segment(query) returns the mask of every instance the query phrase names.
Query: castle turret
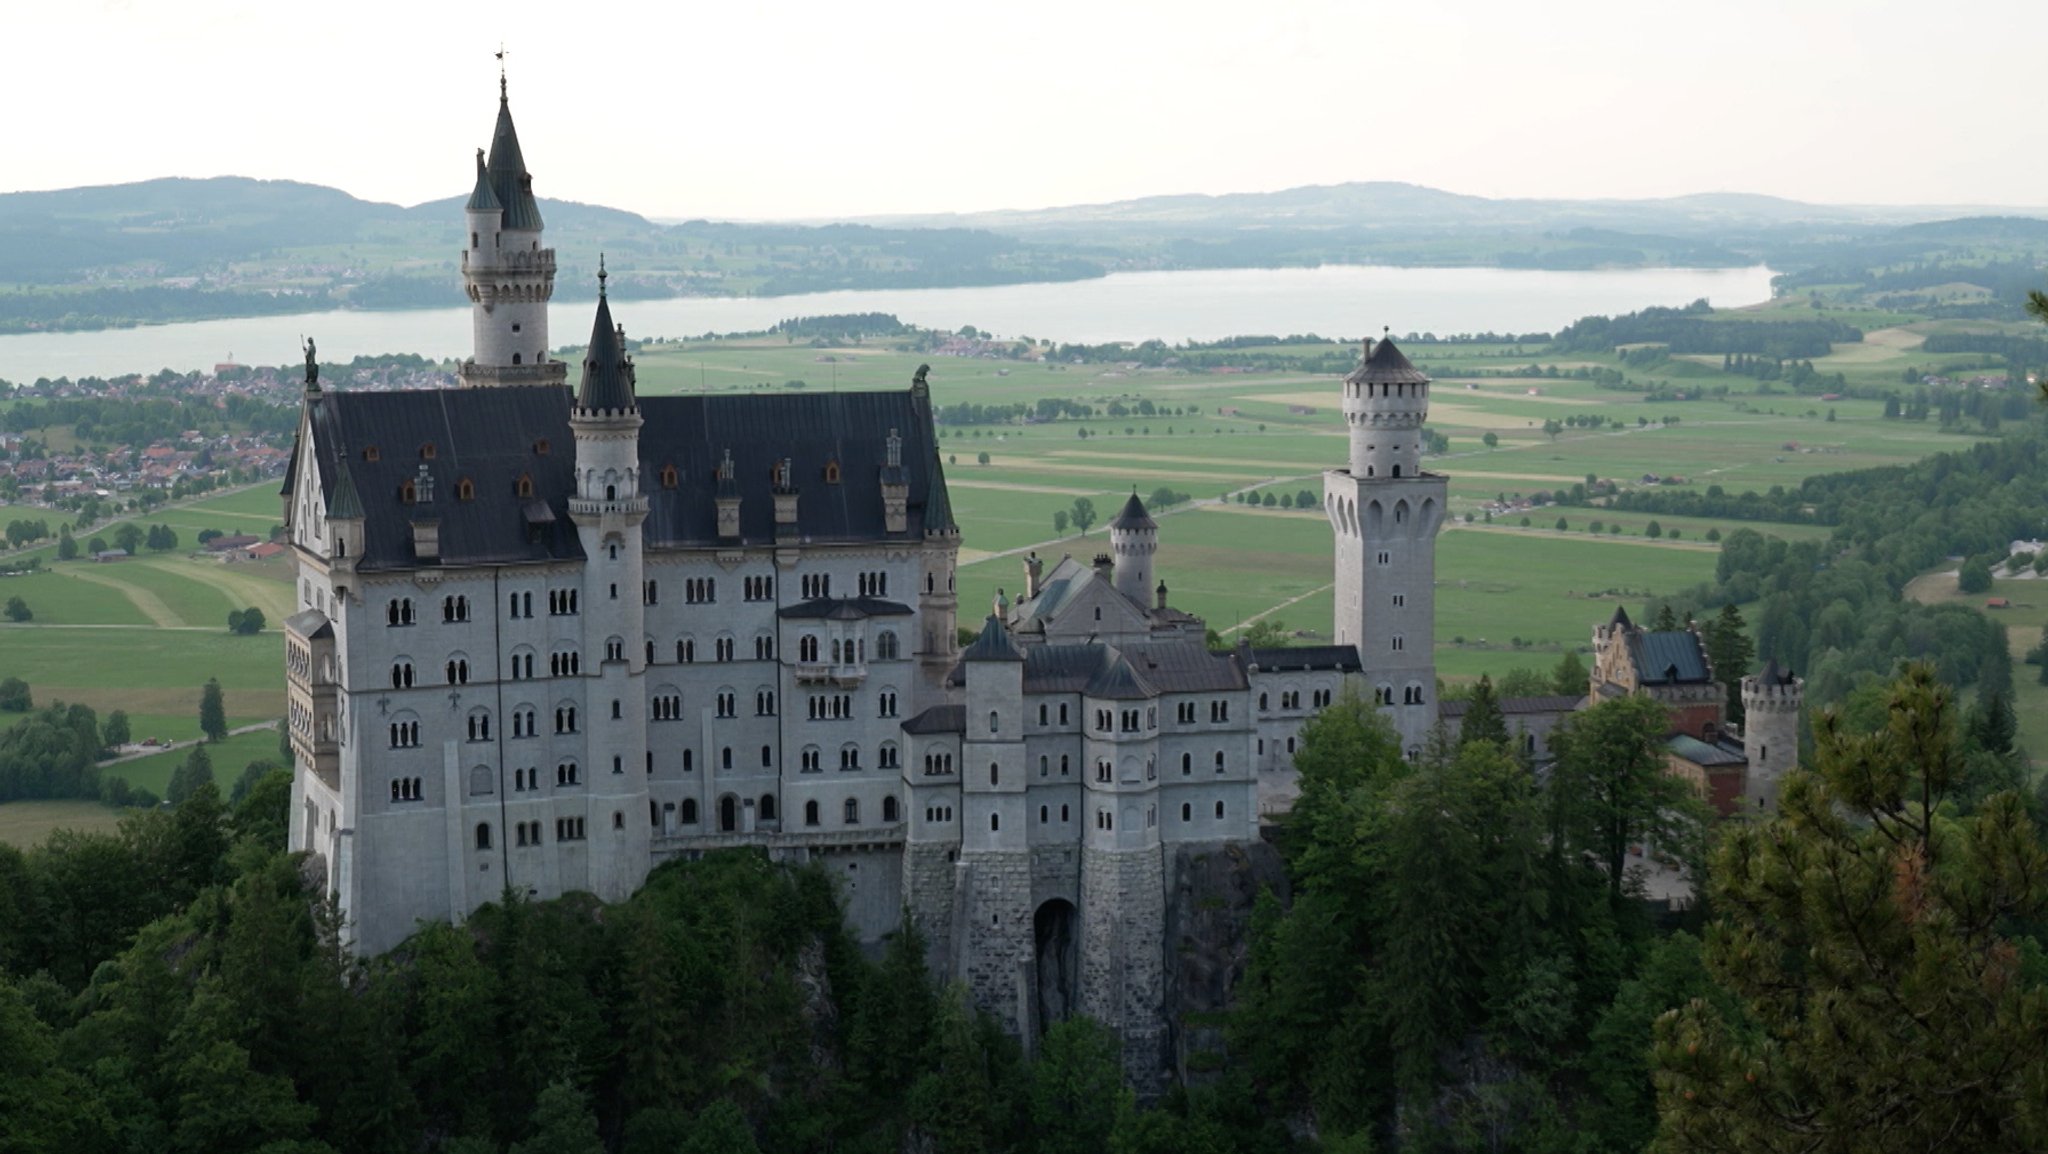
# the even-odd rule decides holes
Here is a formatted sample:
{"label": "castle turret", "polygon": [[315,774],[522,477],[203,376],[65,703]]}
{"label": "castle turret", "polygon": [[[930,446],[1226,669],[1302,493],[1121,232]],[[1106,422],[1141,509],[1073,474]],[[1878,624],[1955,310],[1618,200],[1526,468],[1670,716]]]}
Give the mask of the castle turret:
{"label": "castle turret", "polygon": [[1343,382],[1343,401],[1350,439],[1349,468],[1325,472],[1325,510],[1334,530],[1336,554],[1335,639],[1357,647],[1361,667],[1373,682],[1374,700],[1388,713],[1409,756],[1418,756],[1436,721],[1434,654],[1434,541],[1446,511],[1447,479],[1420,468],[1422,427],[1427,415],[1429,378],[1411,364],[1390,340],[1366,341],[1361,366]]}
{"label": "castle turret", "polygon": [[1153,589],[1153,559],[1157,546],[1157,524],[1149,515],[1135,489],[1110,526],[1111,551],[1113,555],[1113,584],[1116,589],[1135,604],[1144,606]]}
{"label": "castle turret", "polygon": [[650,825],[638,818],[647,808],[647,695],[645,689],[645,614],[642,527],[649,505],[641,490],[638,439],[642,421],[635,394],[634,367],[610,313],[601,264],[599,300],[579,391],[568,420],[575,445],[574,494],[568,504],[584,555],[582,602],[585,711],[588,877],[582,885],[606,900],[623,900],[644,880],[649,864]]}
{"label": "castle turret", "polygon": [[1024,655],[1011,640],[998,615],[986,618],[980,636],[961,653],[965,708],[960,775],[960,904],[955,918],[968,930],[954,945],[964,951],[954,970],[966,978],[977,1003],[1002,1023],[1008,1033],[1029,1039],[1033,1020],[1033,910],[1026,796],[1023,694]]}
{"label": "castle turret", "polygon": [[1774,810],[1781,779],[1797,763],[1799,726],[1803,704],[1803,680],[1772,660],[1760,674],[1744,677],[1740,683],[1744,712],[1744,746],[1748,764],[1744,788],[1745,808],[1751,812],[1768,813]]}
{"label": "castle turret", "polygon": [[480,149],[475,187],[465,207],[468,243],[463,252],[462,271],[473,309],[474,355],[460,367],[459,377],[464,385],[565,384],[567,365],[549,359],[547,307],[553,292],[556,267],[554,250],[542,248],[543,223],[512,119],[502,76],[501,100],[488,159]]}

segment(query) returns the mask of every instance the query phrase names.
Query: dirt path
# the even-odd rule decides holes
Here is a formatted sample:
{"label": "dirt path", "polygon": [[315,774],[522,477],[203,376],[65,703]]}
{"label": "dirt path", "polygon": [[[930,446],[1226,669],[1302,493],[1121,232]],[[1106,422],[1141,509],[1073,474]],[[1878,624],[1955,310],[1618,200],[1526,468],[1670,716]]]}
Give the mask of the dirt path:
{"label": "dirt path", "polygon": [[1234,626],[1218,631],[1219,636],[1227,636],[1236,633],[1257,622],[1303,601],[1334,589],[1334,581],[1284,601],[1244,619]]}
{"label": "dirt path", "polygon": [[[190,747],[201,743],[202,739],[195,738],[171,742],[147,748],[134,748],[133,752],[124,753],[112,758],[96,762],[97,767],[103,768]],[[270,720],[228,730],[230,736],[237,736],[267,730],[274,730],[280,725],[280,720]]]}
{"label": "dirt path", "polygon": [[82,566],[71,571],[70,576],[115,590],[125,596],[136,609],[160,628],[172,628],[187,627],[188,623],[153,592],[103,574],[93,572]]}

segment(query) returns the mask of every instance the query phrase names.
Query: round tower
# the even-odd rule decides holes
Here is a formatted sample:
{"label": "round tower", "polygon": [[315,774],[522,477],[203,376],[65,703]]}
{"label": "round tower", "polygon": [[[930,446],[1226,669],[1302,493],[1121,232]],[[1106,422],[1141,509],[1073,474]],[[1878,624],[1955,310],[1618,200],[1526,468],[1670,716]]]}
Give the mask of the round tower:
{"label": "round tower", "polygon": [[473,308],[474,356],[461,367],[461,382],[470,385],[566,383],[566,365],[549,359],[548,306],[554,288],[555,253],[542,246],[543,223],[510,112],[502,76],[501,101],[488,158],[479,150],[475,189],[465,206],[466,240],[462,261],[464,280]]}
{"label": "round tower", "polygon": [[1782,777],[1797,764],[1799,727],[1803,705],[1803,680],[1772,660],[1761,673],[1742,678],[1740,690],[1745,713],[1744,746],[1748,762],[1744,788],[1745,808],[1752,813],[1772,813]]}
{"label": "round tower", "polygon": [[1110,538],[1113,557],[1113,588],[1137,605],[1145,606],[1153,590],[1154,558],[1157,546],[1157,524],[1149,515],[1135,490],[1110,525]]}
{"label": "round tower", "polygon": [[1389,339],[1376,343],[1366,339],[1362,364],[1344,382],[1343,406],[1349,430],[1351,475],[1361,480],[1412,477],[1421,474],[1421,431],[1428,412],[1428,377],[1413,367]]}

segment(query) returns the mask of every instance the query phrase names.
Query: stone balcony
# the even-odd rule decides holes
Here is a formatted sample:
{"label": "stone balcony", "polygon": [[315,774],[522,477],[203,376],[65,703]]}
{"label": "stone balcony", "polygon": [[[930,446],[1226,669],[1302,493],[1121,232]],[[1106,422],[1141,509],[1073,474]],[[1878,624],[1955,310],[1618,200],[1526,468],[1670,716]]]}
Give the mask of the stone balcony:
{"label": "stone balcony", "polygon": [[799,662],[794,667],[796,680],[800,683],[813,684],[827,684],[846,687],[854,687],[863,683],[867,675],[865,663]]}

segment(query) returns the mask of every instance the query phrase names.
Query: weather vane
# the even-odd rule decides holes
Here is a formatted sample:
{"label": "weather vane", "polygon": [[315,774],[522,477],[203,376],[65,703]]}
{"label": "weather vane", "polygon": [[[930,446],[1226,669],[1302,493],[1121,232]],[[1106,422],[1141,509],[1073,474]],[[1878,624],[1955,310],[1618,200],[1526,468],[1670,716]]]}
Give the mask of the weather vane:
{"label": "weather vane", "polygon": [[501,41],[500,49],[493,55],[500,65],[501,100],[507,99],[507,86],[505,66],[505,59],[509,51]]}

